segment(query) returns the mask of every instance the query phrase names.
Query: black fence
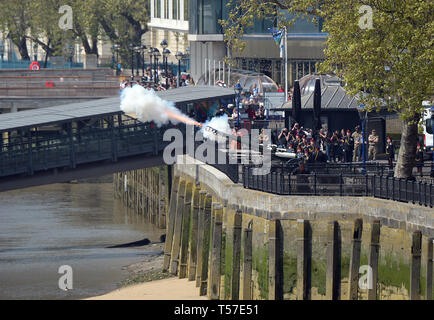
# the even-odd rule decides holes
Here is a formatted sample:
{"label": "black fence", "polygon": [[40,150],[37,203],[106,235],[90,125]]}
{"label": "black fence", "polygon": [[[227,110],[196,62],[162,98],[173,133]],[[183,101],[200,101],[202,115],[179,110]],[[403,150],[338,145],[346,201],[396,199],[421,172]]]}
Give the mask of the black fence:
{"label": "black fence", "polygon": [[243,166],[243,186],[246,188],[281,195],[299,195],[322,196],[368,196],[405,202],[410,202],[432,207],[434,202],[433,185],[428,183],[413,181],[378,175],[342,173],[337,174],[325,173],[319,173],[301,174],[293,175],[289,172],[285,170],[274,170],[265,175],[255,175],[253,166],[246,166]]}

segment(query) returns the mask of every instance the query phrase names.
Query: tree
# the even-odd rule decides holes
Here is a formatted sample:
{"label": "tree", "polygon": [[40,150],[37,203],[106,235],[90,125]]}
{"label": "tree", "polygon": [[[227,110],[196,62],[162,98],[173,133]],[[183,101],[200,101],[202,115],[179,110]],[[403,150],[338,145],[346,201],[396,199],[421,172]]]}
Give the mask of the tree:
{"label": "tree", "polygon": [[[229,19],[223,23],[227,42],[233,45],[238,45],[245,28],[252,24],[252,17],[260,18],[264,16],[264,12],[280,17],[279,25],[289,25],[294,21],[284,17],[289,12],[298,15],[313,15],[324,20],[323,31],[328,33],[325,52],[326,59],[320,66],[320,72],[333,72],[344,79],[347,92],[351,95],[356,95],[361,103],[365,104],[370,111],[384,109],[397,112],[403,121],[403,129],[398,159],[394,175],[399,178],[407,178],[411,176],[414,163],[417,139],[417,129],[423,109],[422,100],[432,100],[434,84],[433,70],[434,50],[433,44],[434,24],[432,17],[434,13],[434,3],[430,0],[368,0],[364,1],[348,0],[291,0],[261,1],[247,0],[235,1],[231,0],[229,4],[232,8]],[[370,25],[370,14],[372,8],[372,29]]]}

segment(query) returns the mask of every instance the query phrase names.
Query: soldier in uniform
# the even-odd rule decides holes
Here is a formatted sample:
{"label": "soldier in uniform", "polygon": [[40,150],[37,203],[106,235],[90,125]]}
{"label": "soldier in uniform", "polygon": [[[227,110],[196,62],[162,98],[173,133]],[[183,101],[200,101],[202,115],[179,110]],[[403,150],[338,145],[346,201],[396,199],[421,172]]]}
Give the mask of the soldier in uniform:
{"label": "soldier in uniform", "polygon": [[353,162],[359,161],[360,159],[360,149],[361,145],[360,142],[361,138],[361,134],[359,132],[361,127],[357,126],[356,125],[355,130],[351,136],[352,136],[354,143],[353,156],[352,158]]}
{"label": "soldier in uniform", "polygon": [[376,160],[377,149],[378,141],[379,143],[379,138],[376,134],[376,130],[374,128],[368,138],[369,145],[368,152],[368,160]]}

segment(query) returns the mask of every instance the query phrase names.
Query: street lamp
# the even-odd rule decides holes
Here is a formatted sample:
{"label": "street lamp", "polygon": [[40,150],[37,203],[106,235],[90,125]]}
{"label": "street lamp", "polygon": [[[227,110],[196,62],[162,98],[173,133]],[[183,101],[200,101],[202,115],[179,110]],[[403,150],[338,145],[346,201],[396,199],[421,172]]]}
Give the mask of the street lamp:
{"label": "street lamp", "polygon": [[239,129],[239,124],[240,116],[239,112],[240,96],[242,91],[242,87],[241,87],[240,83],[237,83],[234,88],[234,89],[236,93],[236,98],[237,116],[237,126]]}
{"label": "street lamp", "polygon": [[155,84],[158,84],[159,77],[158,76],[158,72],[157,67],[158,69],[158,61],[160,56],[161,58],[161,54],[160,51],[156,48],[154,48],[154,52],[153,52],[155,64],[154,76]]}
{"label": "street lamp", "polygon": [[145,44],[144,46],[143,43],[140,47],[142,64],[142,77],[144,77],[145,70],[145,66],[144,53],[147,48]]}
{"label": "street lamp", "polygon": [[[170,51],[166,48],[168,47],[168,43],[164,38],[159,45],[163,48],[162,52],[163,56],[163,64],[165,69],[166,81],[166,90],[167,88],[167,57],[169,52],[170,55]],[[168,53],[167,52],[168,50]]]}
{"label": "street lamp", "polygon": [[134,50],[136,54],[136,76],[139,77],[140,58],[141,46],[136,46],[135,45]]}
{"label": "street lamp", "polygon": [[181,60],[183,57],[184,56],[182,52],[178,51],[179,52],[176,52],[175,56],[178,61],[178,72],[177,83],[177,87],[181,86],[180,85],[181,69]]}
{"label": "street lamp", "polygon": [[163,56],[165,67],[166,84],[166,89],[168,89],[168,57],[171,53],[171,51],[169,49],[165,48],[163,50]]}
{"label": "street lamp", "polygon": [[150,58],[150,62],[149,62],[151,74],[151,79],[149,80],[151,80],[153,76],[152,70],[153,64],[152,66],[152,61],[154,49],[153,47],[149,47],[148,52]]}
{"label": "street lamp", "polygon": [[365,174],[366,172],[366,149],[365,142],[366,144],[365,138],[365,134],[367,114],[368,112],[365,108],[364,104],[360,104],[360,108],[358,109],[362,127],[362,156],[363,166],[362,173]]}
{"label": "street lamp", "polygon": [[[120,46],[117,44],[116,44],[112,46],[112,54],[113,52],[112,60],[115,65],[116,71],[116,75],[119,75],[120,71],[119,64],[119,54]],[[115,52],[116,54],[116,61],[115,58]]]}
{"label": "street lamp", "polygon": [[134,46],[135,48],[134,44],[130,43],[129,46],[131,53],[131,80],[134,80]]}
{"label": "street lamp", "polygon": [[5,46],[3,42],[4,41],[0,42],[0,54],[1,60],[3,63],[4,58]]}
{"label": "street lamp", "polygon": [[35,43],[34,42],[33,47],[34,61],[37,61],[37,55],[38,45],[39,44]]}

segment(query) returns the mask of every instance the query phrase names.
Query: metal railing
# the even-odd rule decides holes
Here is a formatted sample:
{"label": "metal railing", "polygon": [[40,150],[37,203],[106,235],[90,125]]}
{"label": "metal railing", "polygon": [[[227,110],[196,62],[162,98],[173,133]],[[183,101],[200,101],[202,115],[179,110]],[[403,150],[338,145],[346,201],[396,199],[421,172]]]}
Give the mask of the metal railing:
{"label": "metal railing", "polygon": [[281,195],[335,196],[367,196],[398,201],[415,203],[426,206],[432,207],[434,203],[433,185],[425,182],[407,180],[373,174],[331,173],[319,173],[315,172],[307,174],[298,174],[294,175],[284,168],[275,169],[265,175],[253,175],[254,166],[244,165],[242,172],[242,181],[245,188]]}

